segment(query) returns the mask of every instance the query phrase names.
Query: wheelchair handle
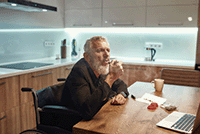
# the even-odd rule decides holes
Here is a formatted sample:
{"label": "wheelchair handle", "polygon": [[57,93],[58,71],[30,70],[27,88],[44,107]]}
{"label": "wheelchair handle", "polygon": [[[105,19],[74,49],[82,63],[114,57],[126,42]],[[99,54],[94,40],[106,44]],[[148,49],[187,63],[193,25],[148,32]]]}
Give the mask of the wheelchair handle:
{"label": "wheelchair handle", "polygon": [[21,88],[21,91],[24,92],[31,92],[32,90],[32,88],[27,88],[29,87],[23,88],[25,87]]}
{"label": "wheelchair handle", "polygon": [[58,78],[57,81],[65,81],[67,79],[63,78]]}

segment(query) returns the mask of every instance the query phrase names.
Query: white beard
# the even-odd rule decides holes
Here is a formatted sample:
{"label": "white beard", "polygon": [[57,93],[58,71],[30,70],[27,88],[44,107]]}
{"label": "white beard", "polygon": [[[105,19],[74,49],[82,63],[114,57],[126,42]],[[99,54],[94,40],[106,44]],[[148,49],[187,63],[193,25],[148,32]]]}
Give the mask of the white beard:
{"label": "white beard", "polygon": [[109,72],[109,64],[105,66],[102,66],[100,61],[93,61],[92,64],[93,69],[100,75],[100,74],[105,75],[107,75]]}

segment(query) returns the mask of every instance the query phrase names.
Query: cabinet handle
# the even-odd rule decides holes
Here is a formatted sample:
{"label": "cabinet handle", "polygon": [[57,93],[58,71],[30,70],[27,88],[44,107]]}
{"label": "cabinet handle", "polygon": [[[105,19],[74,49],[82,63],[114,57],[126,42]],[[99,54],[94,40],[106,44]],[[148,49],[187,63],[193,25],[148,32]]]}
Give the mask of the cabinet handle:
{"label": "cabinet handle", "polygon": [[54,73],[52,72],[47,72],[49,73],[45,73],[37,75],[31,76],[33,77],[37,77],[46,75]]}
{"label": "cabinet handle", "polygon": [[161,22],[157,25],[163,26],[164,25],[168,26],[179,25],[183,25],[183,23],[181,22]]}
{"label": "cabinet handle", "polygon": [[73,68],[74,67],[68,67],[65,69],[69,70]]}
{"label": "cabinet handle", "polygon": [[1,120],[7,117],[6,114],[4,117],[0,118],[0,120]]}
{"label": "cabinet handle", "polygon": [[133,26],[135,24],[129,23],[131,24],[119,23],[113,23],[112,26]]}
{"label": "cabinet handle", "polygon": [[3,82],[1,83],[0,84],[1,85],[3,85],[7,82]]}
{"label": "cabinet handle", "polygon": [[92,26],[92,24],[73,24],[74,27],[84,27],[82,26],[88,27]]}

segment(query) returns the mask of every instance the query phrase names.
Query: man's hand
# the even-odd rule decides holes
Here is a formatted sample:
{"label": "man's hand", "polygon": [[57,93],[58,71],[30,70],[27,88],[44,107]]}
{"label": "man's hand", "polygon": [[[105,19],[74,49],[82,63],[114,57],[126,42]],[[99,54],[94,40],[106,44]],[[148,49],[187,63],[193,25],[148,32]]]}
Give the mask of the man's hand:
{"label": "man's hand", "polygon": [[122,65],[123,62],[122,61],[112,60],[109,66],[109,75],[108,73],[107,77],[105,81],[109,84],[110,88],[115,80],[116,81],[122,74],[123,76],[124,71]]}
{"label": "man's hand", "polygon": [[113,79],[115,79],[115,80],[119,78],[123,73],[124,72],[123,69],[122,64],[123,62],[122,61],[112,60],[109,67],[109,74],[112,75]]}
{"label": "man's hand", "polygon": [[111,104],[119,104],[117,105],[121,104],[119,105],[125,104],[126,100],[121,94],[117,94],[119,95],[114,96],[111,101]]}

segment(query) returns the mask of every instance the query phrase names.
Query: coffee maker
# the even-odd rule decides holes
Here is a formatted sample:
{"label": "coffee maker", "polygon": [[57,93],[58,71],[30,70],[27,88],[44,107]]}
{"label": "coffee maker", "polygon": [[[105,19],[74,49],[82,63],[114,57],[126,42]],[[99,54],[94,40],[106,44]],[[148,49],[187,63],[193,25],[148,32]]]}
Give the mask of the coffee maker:
{"label": "coffee maker", "polygon": [[154,56],[155,58],[156,50],[153,48],[146,47],[145,50],[145,61],[155,61]]}

